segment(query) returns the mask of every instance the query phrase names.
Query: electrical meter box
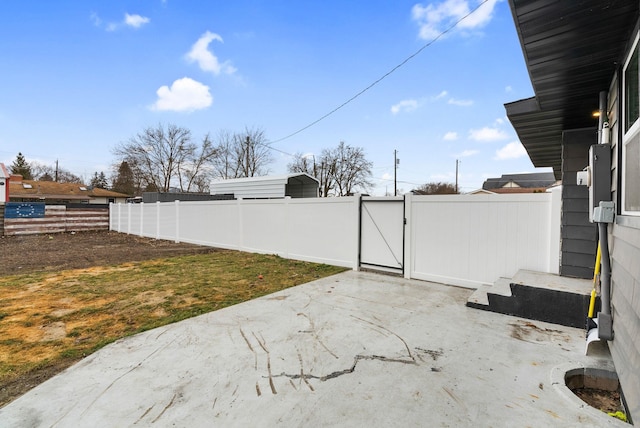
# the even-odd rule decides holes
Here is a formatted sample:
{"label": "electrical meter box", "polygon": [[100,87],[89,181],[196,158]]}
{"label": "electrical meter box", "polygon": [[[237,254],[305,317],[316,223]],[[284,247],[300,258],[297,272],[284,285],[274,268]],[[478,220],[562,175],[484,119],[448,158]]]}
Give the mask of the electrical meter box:
{"label": "electrical meter box", "polygon": [[601,201],[611,201],[611,146],[608,144],[598,144],[590,146],[589,154],[589,168],[590,172],[589,199],[589,220],[593,222],[593,216],[594,208],[598,207]]}

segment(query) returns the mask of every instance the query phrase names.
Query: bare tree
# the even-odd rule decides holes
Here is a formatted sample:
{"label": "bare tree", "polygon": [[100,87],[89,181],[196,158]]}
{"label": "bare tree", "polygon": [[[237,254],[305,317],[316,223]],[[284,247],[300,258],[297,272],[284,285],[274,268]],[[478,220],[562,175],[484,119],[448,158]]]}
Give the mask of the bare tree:
{"label": "bare tree", "polygon": [[223,179],[247,177],[260,176],[268,174],[268,166],[273,160],[269,146],[265,143],[267,142],[264,131],[258,128],[246,128],[243,132],[231,134],[229,131],[221,131],[218,136],[218,141],[214,163],[214,171],[215,177]]}
{"label": "bare tree", "polygon": [[212,177],[213,169],[213,162],[216,156],[217,150],[207,134],[203,139],[199,149],[196,149],[192,156],[182,163],[177,166],[180,188],[187,192],[192,191],[202,192],[207,191],[209,187],[208,183]]}
{"label": "bare tree", "polygon": [[198,145],[192,142],[191,133],[189,129],[170,124],[166,128],[160,124],[155,127],[149,127],[132,138],[116,147],[113,151],[119,163],[126,162],[133,172],[142,182],[142,188],[164,192],[168,192],[173,187],[178,187],[180,191],[189,191],[199,183],[206,181],[202,178],[215,155],[215,148],[207,135],[203,140],[202,144]]}
{"label": "bare tree", "polygon": [[456,188],[454,184],[450,183],[442,182],[431,182],[422,185],[411,191],[415,194],[422,195],[447,194],[457,194]]}
{"label": "bare tree", "polygon": [[304,155],[300,153],[294,154],[294,160],[287,166],[290,173],[306,173],[320,181],[320,192],[319,193],[321,197],[328,197],[335,188],[334,174],[333,165],[327,164],[326,159],[321,155],[317,161],[314,155]]}
{"label": "bare tree", "polygon": [[234,157],[234,153],[232,149],[233,145],[233,134],[227,130],[221,130],[218,135],[218,142],[216,148],[217,150],[215,158],[213,162],[213,174],[215,178],[222,179],[236,178],[238,175],[238,165]]}
{"label": "bare tree", "polygon": [[304,172],[317,178],[320,182],[320,196],[326,197],[330,195],[345,196],[358,191],[365,191],[372,186],[371,177],[372,162],[368,161],[362,148],[349,146],[342,141],[335,149],[323,149],[319,159],[312,157],[311,161],[308,156],[297,154],[293,162],[288,165],[289,172]]}
{"label": "bare tree", "polygon": [[341,141],[337,148],[329,152],[329,156],[330,160],[329,165],[334,165],[334,177],[338,196],[345,196],[351,194],[356,190],[366,190],[374,184],[370,180],[373,163],[367,160],[363,149],[350,146]]}
{"label": "bare tree", "polygon": [[30,166],[32,171],[33,179],[41,181],[55,181],[61,183],[83,183],[83,179],[80,177],[72,173],[68,170],[57,165],[53,166],[43,164],[36,162],[31,162]]}

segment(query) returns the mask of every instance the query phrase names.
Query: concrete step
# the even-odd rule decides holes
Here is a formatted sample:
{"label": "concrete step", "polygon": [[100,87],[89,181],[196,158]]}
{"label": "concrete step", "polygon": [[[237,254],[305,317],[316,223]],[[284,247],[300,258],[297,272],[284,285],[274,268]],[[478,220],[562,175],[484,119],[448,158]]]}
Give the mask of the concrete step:
{"label": "concrete step", "polygon": [[[467,302],[468,307],[485,310],[528,319],[543,321],[566,326],[581,328],[585,326],[592,286],[592,281],[581,279],[562,277],[556,275],[523,270],[518,272],[512,279],[500,278],[493,286],[483,286],[477,289],[469,298]],[[596,314],[600,306],[599,297],[596,302]]]}

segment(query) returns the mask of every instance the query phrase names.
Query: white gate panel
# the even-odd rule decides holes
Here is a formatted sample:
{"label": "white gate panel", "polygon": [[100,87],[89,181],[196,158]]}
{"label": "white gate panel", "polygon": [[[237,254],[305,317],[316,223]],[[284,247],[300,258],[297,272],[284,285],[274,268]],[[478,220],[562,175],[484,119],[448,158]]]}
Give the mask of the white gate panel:
{"label": "white gate panel", "polygon": [[404,261],[404,203],[403,199],[393,198],[369,198],[363,197],[361,206],[360,265],[366,267],[389,269],[403,273]]}

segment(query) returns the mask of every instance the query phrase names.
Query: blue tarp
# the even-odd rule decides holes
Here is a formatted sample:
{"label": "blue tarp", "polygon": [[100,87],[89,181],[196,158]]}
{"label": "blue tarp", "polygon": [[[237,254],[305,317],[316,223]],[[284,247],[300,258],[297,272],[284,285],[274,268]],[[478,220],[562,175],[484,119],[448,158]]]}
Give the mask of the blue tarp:
{"label": "blue tarp", "polygon": [[10,202],[5,204],[5,218],[43,218],[45,215],[45,203],[31,202]]}

